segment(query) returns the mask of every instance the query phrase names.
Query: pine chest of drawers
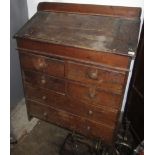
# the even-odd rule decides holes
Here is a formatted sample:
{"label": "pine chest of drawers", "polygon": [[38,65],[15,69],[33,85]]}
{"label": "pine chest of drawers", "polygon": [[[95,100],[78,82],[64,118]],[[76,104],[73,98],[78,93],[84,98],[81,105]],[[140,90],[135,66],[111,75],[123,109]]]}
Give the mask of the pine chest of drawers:
{"label": "pine chest of drawers", "polygon": [[82,134],[88,137],[101,139],[110,144],[114,139],[118,124],[118,117],[120,113],[121,106],[128,75],[130,63],[136,53],[135,53],[137,46],[140,20],[139,19],[141,10],[138,8],[117,7],[90,5],[71,4],[53,3],[44,3],[39,3],[37,13],[27,22],[15,36],[16,37],[21,65],[24,89],[28,114],[29,118],[34,117],[41,119]]}

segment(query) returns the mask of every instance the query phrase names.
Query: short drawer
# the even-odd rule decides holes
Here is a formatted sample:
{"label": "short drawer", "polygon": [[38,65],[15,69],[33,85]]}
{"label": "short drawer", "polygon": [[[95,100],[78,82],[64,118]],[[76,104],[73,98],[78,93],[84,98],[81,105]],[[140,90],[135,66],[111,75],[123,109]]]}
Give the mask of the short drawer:
{"label": "short drawer", "polygon": [[68,62],[67,67],[67,78],[71,80],[77,81],[88,84],[97,86],[107,91],[113,92],[118,94],[122,94],[123,90],[123,87],[126,81],[126,77],[124,72],[122,72],[111,70],[104,68],[100,68],[92,66],[86,65],[81,64],[72,62]]}
{"label": "short drawer", "polygon": [[68,82],[67,87],[67,94],[72,97],[76,100],[76,99],[87,102],[94,105],[106,107],[110,107],[118,109],[120,108],[120,106],[122,99],[122,95],[120,95],[104,91],[98,88],[91,86],[90,87],[85,85],[80,84],[75,82]]}
{"label": "short drawer", "polygon": [[64,61],[62,60],[57,59],[53,58],[51,58],[39,55],[32,54],[24,52],[19,52],[21,64],[22,68],[28,70],[37,71],[45,73],[49,75],[61,77],[64,77]]}
{"label": "short drawer", "polygon": [[114,127],[117,119],[118,111],[118,110],[110,108],[102,108],[83,102],[76,100],[64,95],[56,93],[52,91],[39,88],[34,88],[27,86],[26,87],[25,91],[26,93],[26,97],[32,100],[34,100],[41,103],[45,105],[48,105],[57,109],[63,110],[76,115],[81,116],[94,121],[99,122],[103,124],[110,125],[108,126]]}
{"label": "short drawer", "polygon": [[104,140],[108,143],[112,143],[111,142],[113,139],[114,128],[109,127],[105,125],[98,123],[92,121],[72,114],[58,109],[43,105],[37,102],[29,100],[27,100],[27,103],[30,115],[38,118],[55,124],[80,133],[91,138],[100,138]]}
{"label": "short drawer", "polygon": [[57,92],[64,93],[65,93],[65,81],[62,79],[57,78],[50,76],[48,76],[38,72],[28,71],[23,71],[23,75],[24,83],[31,85],[33,87],[40,87],[53,90]]}

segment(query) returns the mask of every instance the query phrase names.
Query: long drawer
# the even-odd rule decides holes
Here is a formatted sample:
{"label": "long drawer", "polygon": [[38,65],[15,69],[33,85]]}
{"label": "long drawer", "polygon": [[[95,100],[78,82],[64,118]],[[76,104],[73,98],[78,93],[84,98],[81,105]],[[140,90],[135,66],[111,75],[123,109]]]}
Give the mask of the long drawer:
{"label": "long drawer", "polygon": [[19,53],[20,57],[21,65],[23,69],[29,70],[42,72],[48,74],[46,75],[50,75],[60,77],[64,77],[65,70],[64,68],[65,64],[64,66],[64,62],[65,61],[54,58],[51,58],[39,55],[27,53],[21,52]]}
{"label": "long drawer", "polygon": [[126,77],[124,72],[122,72],[111,70],[108,69],[95,67],[90,65],[86,65],[69,61],[67,64],[67,74],[66,74],[68,79],[81,82],[86,84],[93,85],[94,85],[103,89],[107,91],[109,91],[118,94],[122,94],[125,82],[126,82]]}
{"label": "long drawer", "polygon": [[105,107],[103,108],[95,106],[92,105],[86,102],[82,102],[78,100],[74,100],[74,99],[68,96],[61,94],[59,94],[53,91],[40,88],[32,87],[26,85],[25,88],[25,94],[28,99],[36,101],[49,106],[53,107],[57,109],[63,110],[76,115],[84,117],[91,120],[105,124],[109,126],[114,127],[117,119],[118,111],[118,110],[110,108]]}
{"label": "long drawer", "polygon": [[91,121],[82,117],[77,116],[70,113],[47,106],[40,104],[37,102],[29,100],[27,100],[28,107],[30,115],[50,122],[60,126],[63,127],[73,130],[82,134],[88,137],[95,138],[100,138],[106,141],[107,142],[112,143],[110,142],[114,139],[113,138],[114,129],[102,124]]}

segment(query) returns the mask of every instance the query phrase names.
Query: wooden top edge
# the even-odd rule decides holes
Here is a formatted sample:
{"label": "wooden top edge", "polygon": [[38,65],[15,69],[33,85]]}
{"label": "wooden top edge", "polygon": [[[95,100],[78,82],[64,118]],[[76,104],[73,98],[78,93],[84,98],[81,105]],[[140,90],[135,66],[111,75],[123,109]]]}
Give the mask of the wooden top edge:
{"label": "wooden top edge", "polygon": [[118,51],[104,50],[105,51],[94,50],[87,48],[83,48],[75,46],[65,45],[63,44],[53,43],[47,40],[43,40],[35,38],[31,38],[33,37],[29,38],[21,37],[17,35],[15,35],[14,38],[18,40],[17,41],[20,39],[28,40],[33,41],[41,42],[50,44],[54,46],[62,46],[66,48],[73,48],[85,50],[90,51],[97,52],[101,52],[113,54],[123,56],[125,56],[129,58],[133,59],[136,57],[128,54],[122,53]]}
{"label": "wooden top edge", "polygon": [[141,14],[141,8],[137,7],[133,7],[115,6],[98,5],[86,4],[82,4],[66,3],[48,2],[40,2],[38,5],[37,10],[40,11],[54,11],[67,12],[78,13],[95,14],[104,15],[115,16],[131,18],[140,18]]}
{"label": "wooden top edge", "polygon": [[[66,56],[62,56],[54,54],[45,53],[41,53],[41,55],[45,56],[49,56],[53,57],[53,56],[58,58],[70,60],[76,62],[80,62],[84,64],[91,65],[95,65],[97,67],[101,67],[109,69],[107,70],[112,70],[113,72],[116,71],[114,72],[119,72],[119,73],[124,75],[129,72],[131,71],[128,69],[123,68],[119,67],[114,67],[109,65],[105,65],[104,63],[104,65],[101,63],[94,62],[85,60],[81,60],[74,58],[70,58]],[[31,54],[35,54],[37,53],[38,55],[38,50],[33,50],[20,47],[18,47],[15,49],[19,51],[18,52],[22,53],[22,52],[26,53],[24,52],[30,52]],[[117,94],[115,95],[119,95],[121,94]]]}

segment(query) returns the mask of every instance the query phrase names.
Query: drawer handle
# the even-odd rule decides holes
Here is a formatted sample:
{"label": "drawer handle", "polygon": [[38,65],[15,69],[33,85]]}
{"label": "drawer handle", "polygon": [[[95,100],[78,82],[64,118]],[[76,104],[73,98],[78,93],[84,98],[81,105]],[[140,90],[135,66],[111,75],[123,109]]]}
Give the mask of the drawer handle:
{"label": "drawer handle", "polygon": [[89,95],[88,93],[89,98],[93,99],[94,98],[96,97],[96,89],[94,88],[90,88],[89,91]]}
{"label": "drawer handle", "polygon": [[44,112],[43,115],[46,119],[47,116],[47,112]]}
{"label": "drawer handle", "polygon": [[38,61],[38,65],[41,69],[45,67],[46,66],[45,61],[43,58],[39,58]]}
{"label": "drawer handle", "polygon": [[41,68],[45,67],[44,66],[44,63],[43,62],[39,62],[38,66]]}
{"label": "drawer handle", "polygon": [[48,98],[46,96],[42,96],[42,99],[45,100]]}
{"label": "drawer handle", "polygon": [[91,92],[90,91],[89,96],[91,99],[95,98],[96,94],[97,93],[93,93]]}
{"label": "drawer handle", "polygon": [[87,126],[87,130],[90,131],[90,126]]}
{"label": "drawer handle", "polygon": [[98,78],[98,74],[97,70],[95,71],[89,71],[87,74],[87,75],[90,79],[97,80]]}
{"label": "drawer handle", "polygon": [[46,66],[45,60],[42,58],[38,58],[36,63],[36,61],[34,61],[34,64],[37,69],[44,69]]}
{"label": "drawer handle", "polygon": [[90,109],[88,112],[89,115],[92,115],[93,113],[92,109],[91,111]]}
{"label": "drawer handle", "polygon": [[43,78],[41,81],[42,84],[45,84],[46,82],[45,78],[44,80]]}

